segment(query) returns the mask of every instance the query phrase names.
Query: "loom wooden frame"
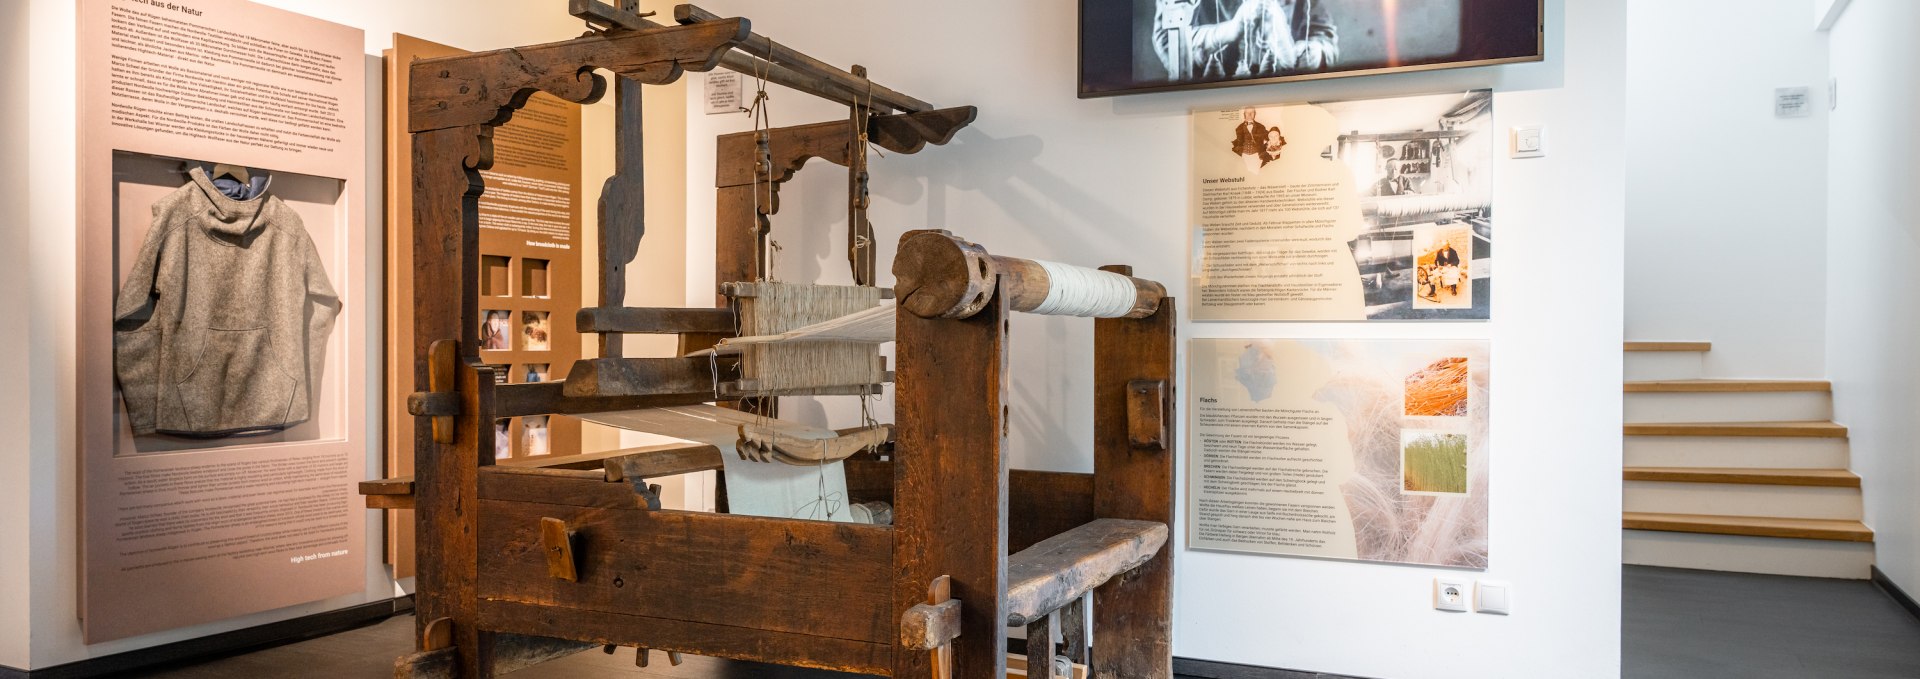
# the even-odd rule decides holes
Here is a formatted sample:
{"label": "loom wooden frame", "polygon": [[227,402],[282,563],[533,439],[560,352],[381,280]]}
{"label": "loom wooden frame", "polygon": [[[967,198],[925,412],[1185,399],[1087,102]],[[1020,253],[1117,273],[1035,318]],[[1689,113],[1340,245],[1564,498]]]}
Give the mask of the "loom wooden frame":
{"label": "loom wooden frame", "polygon": [[[1094,474],[1008,470],[1005,440],[1007,294],[970,319],[925,319],[902,312],[898,345],[898,448],[891,460],[861,456],[847,462],[853,500],[889,498],[897,507],[894,526],[871,526],[658,509],[644,478],[714,469],[708,450],[654,449],[602,457],[606,469],[493,465],[491,423],[499,417],[595,412],[711,401],[711,391],[685,388],[686,360],[618,357],[580,363],[566,382],[497,385],[470,337],[478,322],[477,201],[492,154],[491,133],[536,89],[574,102],[594,102],[607,88],[593,68],[613,70],[621,80],[621,149],[638,149],[638,85],[670,83],[685,71],[714,69],[730,51],[764,43],[744,21],[681,9],[682,25],[596,31],[575,40],[414,62],[410,100],[414,172],[415,323],[412,413],[432,423],[415,429],[415,479],[363,483],[370,506],[414,508],[418,539],[418,653],[400,659],[395,676],[481,678],[601,644],[913,678],[943,677],[938,655],[950,656],[953,676],[971,679],[1005,676],[1009,555],[1103,518],[1172,523],[1171,431],[1175,312],[1170,298],[1149,318],[1096,320]],[[717,273],[722,281],[756,280],[779,185],[812,156],[853,168],[849,182],[861,180],[852,125],[838,121],[769,130],[777,158],[755,172],[753,133],[719,137]],[[1171,557],[1157,542],[1111,573],[1065,572],[1054,598],[1093,588],[1092,628],[1097,639],[1114,639],[1091,658],[1095,677],[1170,678]],[[885,113],[855,110],[872,142],[901,154],[944,143],[975,117],[971,107]],[[684,348],[712,344],[724,309],[623,313],[603,298],[603,308],[581,310],[582,330],[678,334]],[[953,624],[951,637],[917,645],[901,638],[909,612],[928,609],[930,587],[950,582],[952,603],[914,621]],[[602,234],[603,269],[624,266],[640,233]],[[1148,410],[1165,418],[1158,442],[1129,439]],[[575,389],[586,376],[626,380],[618,395]],[[1142,409],[1137,394],[1149,382],[1163,395],[1158,408]],[[854,247],[858,226],[849,235],[849,259],[857,271],[873,249]],[[1084,655],[1088,642],[1068,625],[1068,649]],[[1078,605],[1064,604],[1065,619],[1087,614]]]}

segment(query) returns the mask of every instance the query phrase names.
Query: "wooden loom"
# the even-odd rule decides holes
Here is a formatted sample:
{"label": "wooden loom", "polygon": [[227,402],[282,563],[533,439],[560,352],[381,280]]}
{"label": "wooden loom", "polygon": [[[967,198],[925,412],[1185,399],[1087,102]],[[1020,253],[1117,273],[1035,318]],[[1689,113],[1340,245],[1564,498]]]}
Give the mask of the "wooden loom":
{"label": "wooden loom", "polygon": [[[395,676],[484,678],[599,645],[636,647],[644,665],[649,649],[897,677],[984,679],[1005,676],[1007,626],[1027,626],[1029,639],[1065,638],[1065,653],[1101,678],[1170,678],[1171,558],[1163,547],[1172,515],[1174,304],[1158,284],[1130,278],[1122,317],[1096,319],[1094,474],[1010,470],[1005,446],[1008,313],[1042,308],[1062,285],[1058,266],[994,255],[942,232],[909,232],[897,259],[896,444],[886,455],[861,454],[845,460],[853,501],[891,500],[894,525],[859,525],[660,509],[654,479],[721,467],[713,446],[662,446],[495,465],[491,427],[497,418],[691,405],[716,400],[711,358],[622,358],[621,333],[676,333],[686,354],[735,333],[734,309],[623,309],[621,279],[640,239],[640,87],[723,66],[849,105],[852,119],[719,138],[717,270],[721,281],[760,281],[767,267],[765,244],[779,186],[811,156],[849,167],[849,258],[859,285],[873,285],[872,227],[865,220],[863,141],[903,154],[945,142],[975,117],[972,107],[938,109],[754,35],[745,19],[721,18],[683,4],[670,27],[592,0],[574,0],[574,9],[598,29],[570,41],[415,62],[410,107],[414,140],[417,364],[408,411],[431,421],[415,436],[416,477],[362,483],[370,508],[414,508],[419,546],[416,604],[419,652],[399,659]],[[564,382],[498,385],[469,337],[478,323],[477,200],[491,156],[491,133],[536,89],[584,104],[606,90],[595,67],[617,74],[617,168],[601,205],[601,306],[578,311],[579,330],[601,335],[601,359],[579,362]],[[1029,643],[1028,667],[1053,668],[1054,643]]]}

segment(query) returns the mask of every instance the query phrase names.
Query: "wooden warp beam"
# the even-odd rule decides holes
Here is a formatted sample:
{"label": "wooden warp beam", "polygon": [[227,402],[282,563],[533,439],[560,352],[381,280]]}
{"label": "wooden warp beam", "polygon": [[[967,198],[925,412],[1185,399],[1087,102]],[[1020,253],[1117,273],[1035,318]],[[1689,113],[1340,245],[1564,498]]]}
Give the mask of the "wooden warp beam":
{"label": "wooden warp beam", "polygon": [[966,318],[978,313],[992,296],[995,276],[1002,277],[1012,311],[1053,315],[1072,315],[1108,318],[1143,318],[1153,315],[1167,291],[1156,281],[1047,262],[991,255],[981,247],[940,230],[921,230],[904,233],[893,266],[897,304],[922,318]]}

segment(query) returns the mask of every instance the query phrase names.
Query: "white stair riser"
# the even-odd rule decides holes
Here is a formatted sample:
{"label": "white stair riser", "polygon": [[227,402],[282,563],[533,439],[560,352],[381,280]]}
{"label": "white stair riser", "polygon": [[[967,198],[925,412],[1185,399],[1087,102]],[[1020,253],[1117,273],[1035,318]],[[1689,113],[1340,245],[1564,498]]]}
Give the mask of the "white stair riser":
{"label": "white stair riser", "polygon": [[1704,373],[1704,356],[1702,352],[1625,352],[1625,381],[1684,380],[1701,379]]}
{"label": "white stair riser", "polygon": [[1623,560],[1626,564],[1831,578],[1867,579],[1874,561],[1874,545],[1869,543],[1633,530],[1623,530]]}
{"label": "white stair riser", "polygon": [[1627,467],[1779,468],[1806,469],[1845,469],[1849,467],[1848,440],[1839,438],[1655,436],[1625,436],[1624,462]]}
{"label": "white stair riser", "polygon": [[1625,393],[1624,413],[1626,423],[1754,422],[1799,421],[1818,421],[1832,419],[1831,396],[1826,392],[1737,392],[1679,393]]}
{"label": "white stair riser", "polygon": [[1860,520],[1863,515],[1860,488],[1644,481],[1625,481],[1623,503],[1624,511],[1633,512],[1818,519]]}

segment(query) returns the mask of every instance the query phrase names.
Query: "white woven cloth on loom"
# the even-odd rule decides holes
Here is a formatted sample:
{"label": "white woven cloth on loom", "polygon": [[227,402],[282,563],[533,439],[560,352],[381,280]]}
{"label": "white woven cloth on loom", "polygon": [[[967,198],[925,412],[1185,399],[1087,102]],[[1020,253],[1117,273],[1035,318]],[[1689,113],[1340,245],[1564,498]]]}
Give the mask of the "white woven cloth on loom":
{"label": "white woven cloth on loom", "polygon": [[580,419],[630,431],[713,445],[720,449],[725,467],[729,512],[734,514],[853,522],[857,520],[847,504],[847,486],[842,462],[807,467],[742,460],[737,451],[740,425],[750,425],[773,430],[785,437],[800,439],[834,439],[836,432],[795,422],[764,417],[704,404],[692,406],[597,413],[579,415]]}
{"label": "white woven cloth on loom", "polygon": [[716,351],[721,354],[738,353],[741,345],[823,341],[836,341],[870,343],[883,343],[894,341],[896,329],[895,307],[893,301],[885,300],[880,306],[777,334],[722,339],[716,347]]}
{"label": "white woven cloth on loom", "polygon": [[1105,318],[1113,318],[1125,316],[1132,311],[1137,297],[1135,285],[1129,277],[1114,273],[1042,260],[1034,260],[1047,272],[1050,282],[1047,297],[1031,312],[1037,314]]}

